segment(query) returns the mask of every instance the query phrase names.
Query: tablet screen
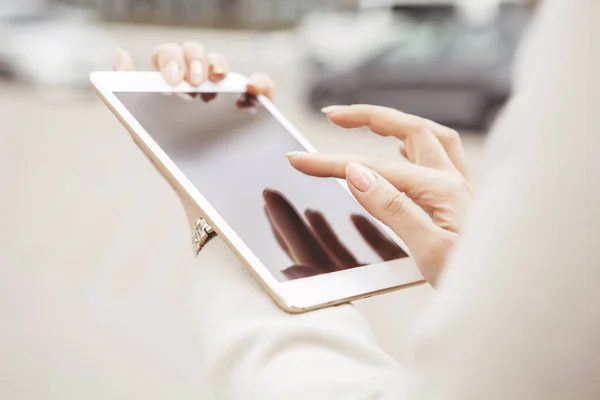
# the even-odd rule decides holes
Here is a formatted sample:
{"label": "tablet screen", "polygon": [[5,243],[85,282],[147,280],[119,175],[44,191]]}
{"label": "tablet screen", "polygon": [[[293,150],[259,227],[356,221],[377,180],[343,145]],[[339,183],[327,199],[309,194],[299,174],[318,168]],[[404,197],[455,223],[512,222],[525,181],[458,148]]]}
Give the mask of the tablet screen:
{"label": "tablet screen", "polygon": [[303,278],[407,257],[406,253],[377,227],[372,219],[341,185],[332,178],[316,178],[305,175],[292,168],[285,156],[288,152],[305,150],[295,137],[269,112],[254,98],[238,93],[203,94],[194,98],[175,94],[123,92],[115,95],[177,166],[273,275],[279,281]]}

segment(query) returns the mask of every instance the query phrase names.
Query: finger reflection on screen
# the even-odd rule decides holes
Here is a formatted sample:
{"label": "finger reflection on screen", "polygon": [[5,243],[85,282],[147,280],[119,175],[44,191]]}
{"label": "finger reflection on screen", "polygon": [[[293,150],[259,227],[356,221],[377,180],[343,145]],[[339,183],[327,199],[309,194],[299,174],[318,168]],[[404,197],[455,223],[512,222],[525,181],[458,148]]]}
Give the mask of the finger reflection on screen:
{"label": "finger reflection on screen", "polygon": [[[344,244],[326,219],[322,212],[308,208],[304,213],[306,223],[301,214],[281,192],[271,189],[265,189],[263,195],[265,202],[265,213],[271,226],[273,235],[281,248],[288,256],[292,265],[281,272],[289,279],[297,279],[361,266],[352,252]],[[380,257],[384,262],[408,256],[393,240],[385,235],[368,217],[358,214],[353,214],[349,217],[360,234],[367,243]]]}

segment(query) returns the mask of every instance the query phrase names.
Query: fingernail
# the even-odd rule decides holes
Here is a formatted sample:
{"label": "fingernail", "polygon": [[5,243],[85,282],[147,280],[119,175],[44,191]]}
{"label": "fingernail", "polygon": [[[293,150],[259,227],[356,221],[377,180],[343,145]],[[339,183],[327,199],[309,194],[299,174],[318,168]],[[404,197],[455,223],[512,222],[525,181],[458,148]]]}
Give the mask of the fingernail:
{"label": "fingernail", "polygon": [[178,83],[179,79],[179,64],[175,61],[169,61],[166,66],[164,71],[165,77],[168,83],[172,85],[176,85]]}
{"label": "fingernail", "polygon": [[347,178],[349,182],[361,192],[366,192],[370,190],[374,185],[378,179],[377,175],[371,170],[359,164],[355,163],[350,163],[347,167],[346,172]]}
{"label": "fingernail", "polygon": [[321,109],[321,113],[322,112],[329,115],[330,114],[338,112],[343,110],[347,108],[349,106],[343,105],[331,105],[333,106],[328,106]]}
{"label": "fingernail", "polygon": [[193,60],[190,64],[190,77],[191,83],[199,84],[203,79],[204,71],[202,62],[198,60]]}
{"label": "fingernail", "polygon": [[220,77],[225,75],[225,71],[223,67],[220,65],[211,64],[211,73]]}
{"label": "fingernail", "polygon": [[284,155],[289,159],[292,158],[299,156],[305,155],[306,153],[307,152],[297,151],[292,151],[294,152],[289,152]]}

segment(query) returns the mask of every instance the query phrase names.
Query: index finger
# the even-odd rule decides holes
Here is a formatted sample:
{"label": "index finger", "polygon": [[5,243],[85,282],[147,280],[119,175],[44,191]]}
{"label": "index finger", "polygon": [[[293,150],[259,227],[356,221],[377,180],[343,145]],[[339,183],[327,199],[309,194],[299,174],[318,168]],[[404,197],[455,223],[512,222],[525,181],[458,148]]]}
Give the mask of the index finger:
{"label": "index finger", "polygon": [[344,128],[368,127],[373,132],[382,136],[392,136],[402,140],[405,144],[409,160],[416,164],[439,169],[455,169],[442,145],[423,118],[408,114],[387,107],[359,104],[358,105],[325,107],[323,111],[331,122]]}
{"label": "index finger", "polygon": [[400,191],[404,192],[418,203],[421,199],[422,188],[434,183],[434,175],[436,172],[423,167],[406,162],[375,159],[358,155],[349,155],[327,154],[300,152],[293,152],[286,154],[292,167],[305,174],[317,177],[332,177],[340,179],[346,179],[346,169],[348,164],[354,162],[358,163],[372,169],[380,174]]}

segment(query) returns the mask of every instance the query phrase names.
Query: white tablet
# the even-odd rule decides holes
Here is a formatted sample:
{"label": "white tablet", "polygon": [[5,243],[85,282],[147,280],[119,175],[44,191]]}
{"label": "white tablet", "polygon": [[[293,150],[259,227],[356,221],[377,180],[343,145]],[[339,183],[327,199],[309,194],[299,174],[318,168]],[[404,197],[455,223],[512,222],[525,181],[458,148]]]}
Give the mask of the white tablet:
{"label": "white tablet", "polygon": [[91,74],[90,80],[97,93],[126,127],[138,145],[178,191],[188,196],[206,221],[240,258],[280,307],[289,312],[301,312],[362,298],[423,282],[423,278],[404,245],[390,230],[368,215],[352,197],[344,182],[331,178],[316,178],[305,175],[292,168],[284,154],[294,151],[315,151],[308,141],[298,132],[267,98],[245,95],[247,79],[239,74],[231,73],[219,84],[208,82],[196,89],[183,82],[175,88],[168,85],[157,72],[96,72]]}

